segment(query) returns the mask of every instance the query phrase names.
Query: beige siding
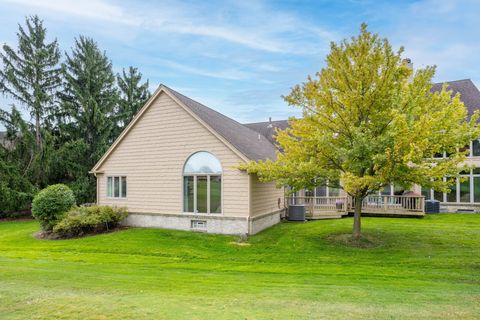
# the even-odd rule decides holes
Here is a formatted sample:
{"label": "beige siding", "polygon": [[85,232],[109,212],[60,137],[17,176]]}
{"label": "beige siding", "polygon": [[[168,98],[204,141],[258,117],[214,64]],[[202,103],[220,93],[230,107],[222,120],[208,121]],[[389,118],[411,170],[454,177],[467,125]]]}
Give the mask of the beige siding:
{"label": "beige siding", "polygon": [[[199,151],[208,151],[215,155],[220,161],[223,167],[223,215],[228,216],[247,216],[249,212],[249,178],[247,174],[234,168],[243,160],[192,116],[165,93],[161,94],[124,138],[98,170],[105,172],[98,176],[98,203],[103,204],[122,206],[127,206],[130,212],[141,213],[166,213],[177,214],[183,212],[182,201],[182,172],[185,161],[193,153]],[[106,177],[112,175],[127,175],[128,187],[127,200],[111,199],[106,198]]]}
{"label": "beige siding", "polygon": [[[269,183],[264,183],[260,182],[256,176],[252,174],[251,179],[251,216],[254,216],[266,213],[276,212],[284,207],[284,188],[276,188],[274,181]],[[280,199],[280,208],[278,203],[278,199]]]}

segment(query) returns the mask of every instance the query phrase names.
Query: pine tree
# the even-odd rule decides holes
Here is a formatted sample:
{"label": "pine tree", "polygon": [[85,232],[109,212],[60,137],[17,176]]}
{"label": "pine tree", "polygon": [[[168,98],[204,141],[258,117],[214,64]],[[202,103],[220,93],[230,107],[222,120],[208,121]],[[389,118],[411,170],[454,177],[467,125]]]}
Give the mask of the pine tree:
{"label": "pine tree", "polygon": [[142,84],[142,75],[137,68],[130,66],[127,71],[123,68],[122,75],[118,74],[117,77],[117,83],[120,90],[120,99],[118,103],[117,116],[117,121],[118,129],[115,135],[116,137],[121,131],[132,119],[149,98],[151,94],[148,89],[149,85],[148,80]]}
{"label": "pine tree", "polygon": [[86,154],[88,166],[92,166],[105,151],[112,139],[111,136],[114,125],[113,112],[118,100],[118,93],[115,87],[115,77],[113,73],[111,63],[105,54],[100,51],[96,42],[92,39],[80,36],[75,42],[71,55],[66,54],[66,61],[63,65],[65,84],[65,90],[61,95],[62,103],[67,114],[67,128],[70,138],[83,140],[87,146]]}
{"label": "pine tree", "polygon": [[50,125],[45,119],[51,115],[54,102],[57,92],[61,85],[61,69],[59,65],[60,53],[57,41],[46,43],[46,29],[43,25],[43,22],[37,15],[25,18],[26,29],[19,24],[18,41],[18,48],[15,50],[5,43],[3,46],[3,52],[0,53],[4,69],[0,71],[0,90],[5,94],[9,95],[19,102],[23,107],[29,111],[35,122],[34,128],[35,134],[36,156],[40,158],[43,148],[42,127]]}

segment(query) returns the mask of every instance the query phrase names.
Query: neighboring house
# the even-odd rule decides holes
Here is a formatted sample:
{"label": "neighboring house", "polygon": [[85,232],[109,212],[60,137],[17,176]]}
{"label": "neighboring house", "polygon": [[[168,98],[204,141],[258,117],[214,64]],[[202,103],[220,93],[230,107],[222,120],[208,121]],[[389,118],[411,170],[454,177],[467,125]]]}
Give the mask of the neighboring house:
{"label": "neighboring house", "polygon": [[[275,159],[274,133],[276,128],[288,128],[288,120],[243,124],[239,123],[165,86],[161,85],[137,115],[91,171],[97,178],[97,203],[101,205],[124,206],[128,208],[129,215],[125,222],[129,226],[157,227],[231,234],[254,234],[280,221],[285,209],[284,188],[276,188],[275,183],[261,183],[255,175],[251,175],[237,168],[239,164],[252,160]],[[439,193],[416,186],[412,190],[423,194],[427,199],[434,198],[441,200],[444,206],[449,206],[449,210],[480,208],[480,141],[475,140],[470,145],[471,155],[467,161],[479,167],[466,174],[468,182],[457,183],[453,193],[447,194]],[[297,193],[296,197],[315,197],[315,204],[320,207],[333,209],[335,216],[341,208],[343,215],[348,209],[342,190],[320,186],[314,190],[303,190]],[[470,114],[480,106],[480,92],[470,80],[460,80],[447,83],[455,93],[459,92]],[[381,211],[389,205],[392,210],[405,209],[405,203],[390,199],[388,203],[375,203],[369,207]],[[393,185],[378,194],[395,196],[404,192]],[[442,84],[435,84],[432,90],[439,90]],[[424,211],[417,203],[414,211]],[[322,202],[324,197],[329,197],[330,203]]]}
{"label": "neighboring house", "polygon": [[[452,191],[448,193],[437,192],[431,189],[422,188],[421,186],[415,186],[412,188],[415,193],[422,194],[427,200],[434,199],[440,201],[443,211],[453,212],[460,211],[471,211],[480,212],[480,139],[472,141],[467,148],[471,151],[465,162],[477,168],[461,174],[467,179],[461,183],[458,179],[456,184],[451,187]],[[449,89],[455,94],[460,93],[463,102],[468,111],[470,117],[475,111],[480,109],[480,92],[470,79],[459,80],[447,82]],[[320,186],[313,190],[302,190],[295,194],[298,197],[322,197],[343,196],[342,190],[325,186]],[[276,127],[283,129],[288,127],[288,120],[283,121],[264,122],[245,125],[261,133],[270,135],[274,131]],[[379,195],[389,196],[400,195],[407,191],[398,186],[391,185],[379,192]],[[442,87],[443,83],[437,83],[432,86],[432,91],[440,91]],[[447,155],[444,154],[437,157],[444,157]]]}

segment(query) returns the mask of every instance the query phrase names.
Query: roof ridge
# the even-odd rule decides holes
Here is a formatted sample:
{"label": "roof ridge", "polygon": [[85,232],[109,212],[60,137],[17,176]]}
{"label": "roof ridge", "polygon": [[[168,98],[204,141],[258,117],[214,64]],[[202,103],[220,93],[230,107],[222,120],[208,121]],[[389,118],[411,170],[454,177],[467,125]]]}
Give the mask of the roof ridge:
{"label": "roof ridge", "polygon": [[435,82],[434,84],[452,83],[453,82],[469,81],[473,83],[474,82],[470,79],[472,78],[463,78],[465,79],[451,80],[447,81]]}
{"label": "roof ridge", "polygon": [[280,122],[289,121],[289,119],[283,119],[281,120],[264,121],[255,122],[243,123],[244,126],[248,125],[261,124],[268,123],[272,122],[270,123]]}

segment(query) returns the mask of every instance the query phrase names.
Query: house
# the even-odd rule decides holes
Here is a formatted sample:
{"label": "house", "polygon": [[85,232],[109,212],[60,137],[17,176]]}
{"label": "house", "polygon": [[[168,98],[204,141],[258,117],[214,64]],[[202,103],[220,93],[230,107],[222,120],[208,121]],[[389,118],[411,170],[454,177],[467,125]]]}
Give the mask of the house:
{"label": "house", "polygon": [[129,215],[125,222],[129,226],[158,227],[186,230],[200,230],[213,233],[236,234],[254,234],[280,221],[280,217],[284,212],[284,189],[276,187],[274,183],[260,183],[256,177],[236,168],[239,164],[253,160],[276,159],[276,150],[271,141],[261,134],[165,86],[161,85],[91,171],[97,177],[97,203],[101,205],[124,206],[128,208]]}
{"label": "house", "polygon": [[[275,128],[286,129],[288,121],[273,121],[245,124],[241,124],[165,86],[161,85],[91,171],[97,177],[97,203],[101,205],[126,206],[130,214],[124,223],[131,226],[167,228],[229,234],[254,234],[279,222],[286,205],[302,200],[312,206],[311,215],[316,207],[323,211],[320,218],[334,218],[347,214],[349,209],[348,197],[341,190],[327,186],[320,186],[314,190],[303,190],[286,199],[284,189],[276,187],[275,183],[261,183],[255,175],[239,170],[237,165],[252,160],[275,160],[276,154],[273,135]],[[468,183],[458,181],[453,193],[445,194],[415,186],[412,190],[422,195],[394,198],[405,191],[393,185],[366,200],[364,212],[423,215],[424,199],[439,199],[450,210],[480,208],[480,140],[471,142],[469,162],[479,167],[465,174],[468,178]],[[454,92],[459,92],[470,114],[480,106],[480,92],[470,80],[460,80],[447,83]],[[442,84],[436,84],[432,90],[439,90]]]}

